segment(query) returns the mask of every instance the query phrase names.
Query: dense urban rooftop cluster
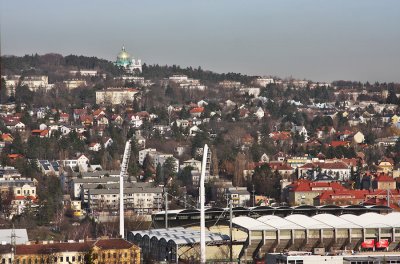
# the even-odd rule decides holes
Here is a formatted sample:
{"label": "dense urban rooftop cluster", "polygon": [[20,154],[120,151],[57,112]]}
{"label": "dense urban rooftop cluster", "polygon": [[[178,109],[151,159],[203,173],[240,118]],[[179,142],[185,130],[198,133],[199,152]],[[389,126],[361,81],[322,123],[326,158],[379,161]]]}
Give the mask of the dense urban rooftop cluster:
{"label": "dense urban rooftop cluster", "polygon": [[[0,157],[1,219],[10,227],[11,220],[17,226],[27,227],[29,232],[42,239],[52,236],[74,239],[117,234],[116,226],[107,224],[116,220],[119,201],[119,171],[125,142],[131,138],[134,142],[125,182],[124,196],[126,217],[141,217],[140,222],[149,221],[150,215],[164,210],[166,202],[170,209],[197,209],[198,187],[204,143],[210,146],[209,158],[206,165],[207,205],[225,208],[228,199],[232,199],[234,207],[260,206],[384,205],[399,211],[400,191],[400,142],[399,83],[364,83],[348,81],[318,82],[289,78],[249,76],[234,73],[218,74],[198,68],[171,66],[147,65],[133,58],[123,49],[114,63],[98,59],[71,55],[65,57],[55,54],[2,57],[1,64],[2,73],[0,96]],[[35,233],[35,227],[40,227],[43,232]]]}

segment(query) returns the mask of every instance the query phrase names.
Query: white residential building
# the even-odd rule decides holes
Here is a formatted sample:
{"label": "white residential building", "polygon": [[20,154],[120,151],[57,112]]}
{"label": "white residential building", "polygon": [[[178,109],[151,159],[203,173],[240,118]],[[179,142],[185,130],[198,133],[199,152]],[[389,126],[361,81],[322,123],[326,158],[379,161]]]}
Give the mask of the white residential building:
{"label": "white residential building", "polygon": [[96,104],[124,104],[135,101],[135,96],[140,92],[136,89],[132,88],[126,88],[121,87],[117,88],[109,88],[105,90],[97,91],[96,92]]}
{"label": "white residential building", "polygon": [[139,158],[138,160],[141,165],[143,165],[144,160],[148,154],[152,159],[154,168],[156,168],[159,163],[162,166],[168,158],[173,158],[173,159],[175,163],[176,172],[180,171],[179,170],[179,160],[175,158],[172,154],[167,154],[159,152],[155,149],[147,148],[149,149],[144,149],[139,151]]}
{"label": "white residential building", "polygon": [[259,86],[264,87],[269,84],[274,83],[274,79],[273,78],[265,77],[258,77],[258,78],[254,80],[254,84]]}
{"label": "white residential building", "polygon": [[64,166],[65,167],[69,167],[73,170],[76,168],[78,168],[80,172],[87,172],[89,167],[89,160],[86,156],[82,154],[77,159],[61,160],[59,161],[60,165]]}
{"label": "white residential building", "polygon": [[240,92],[243,94],[247,94],[251,96],[258,97],[260,93],[260,88],[256,87],[243,87],[245,88],[240,88]]}
{"label": "white residential building", "polygon": [[46,89],[46,91],[49,87],[48,78],[48,76],[42,75],[40,76],[25,76],[21,82],[21,85],[27,85],[31,91],[35,91],[34,92],[40,89]]}

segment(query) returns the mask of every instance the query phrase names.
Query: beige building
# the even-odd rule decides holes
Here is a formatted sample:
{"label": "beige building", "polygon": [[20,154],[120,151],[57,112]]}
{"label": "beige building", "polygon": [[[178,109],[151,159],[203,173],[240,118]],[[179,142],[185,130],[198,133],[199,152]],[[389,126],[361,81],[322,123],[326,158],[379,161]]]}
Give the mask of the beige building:
{"label": "beige building", "polygon": [[96,104],[126,104],[134,101],[136,96],[139,92],[138,90],[131,88],[125,88],[119,87],[121,88],[109,88],[105,90],[97,91],[96,92]]}
{"label": "beige building", "polygon": [[354,133],[353,140],[354,142],[358,144],[364,143],[365,138],[363,133],[361,133],[360,131],[358,132],[355,134]]}
{"label": "beige building", "polygon": [[71,89],[69,90],[74,89],[75,89],[79,87],[83,87],[87,85],[86,81],[84,80],[72,79],[74,80],[70,80],[64,81],[64,83],[66,86],[66,88]]}
{"label": "beige building", "polygon": [[76,241],[60,242],[45,241],[39,244],[35,244],[17,245],[13,263],[20,264],[49,263],[72,264],[88,263],[90,258],[92,263],[96,264],[117,263],[140,263],[140,248],[135,245],[134,244],[123,239],[110,239],[106,238],[93,241],[94,240],[74,242]]}
{"label": "beige building", "polygon": [[48,76],[42,75],[39,76],[28,76],[24,77],[22,81],[21,80],[21,85],[27,85],[31,91],[35,92],[40,89],[49,89]]}

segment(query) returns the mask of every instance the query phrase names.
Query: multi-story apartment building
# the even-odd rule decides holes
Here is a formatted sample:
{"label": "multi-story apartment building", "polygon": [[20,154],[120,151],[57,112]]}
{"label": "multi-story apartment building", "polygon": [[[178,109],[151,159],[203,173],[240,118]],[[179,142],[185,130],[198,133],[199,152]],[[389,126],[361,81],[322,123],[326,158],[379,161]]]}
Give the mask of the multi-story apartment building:
{"label": "multi-story apartment building", "polygon": [[154,168],[155,166],[156,168],[159,163],[162,166],[168,158],[172,158],[174,160],[175,164],[176,172],[180,171],[179,170],[179,160],[175,158],[172,154],[167,154],[159,152],[155,149],[149,148],[148,149],[144,149],[140,151],[139,152],[139,158],[138,160],[141,165],[143,165],[143,163],[147,155],[149,155],[152,159]]}
{"label": "multi-story apartment building", "polygon": [[[140,187],[130,187],[128,188],[124,188],[124,208],[127,210],[132,210],[138,213],[150,213],[155,212],[160,210],[162,206],[163,191],[161,187],[150,187],[146,188]],[[99,211],[118,210],[119,206],[119,188],[114,188],[112,189],[89,189],[88,192],[87,198],[85,201],[88,205],[91,210]]]}

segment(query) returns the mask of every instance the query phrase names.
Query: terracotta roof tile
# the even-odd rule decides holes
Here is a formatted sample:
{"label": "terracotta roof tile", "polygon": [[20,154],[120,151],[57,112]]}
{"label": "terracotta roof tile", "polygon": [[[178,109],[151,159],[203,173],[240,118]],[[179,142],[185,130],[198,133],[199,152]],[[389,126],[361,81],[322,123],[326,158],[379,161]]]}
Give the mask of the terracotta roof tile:
{"label": "terracotta roof tile", "polygon": [[105,249],[128,249],[135,245],[132,243],[128,241],[123,239],[118,238],[116,239],[101,239],[95,242],[94,245],[100,248]]}

